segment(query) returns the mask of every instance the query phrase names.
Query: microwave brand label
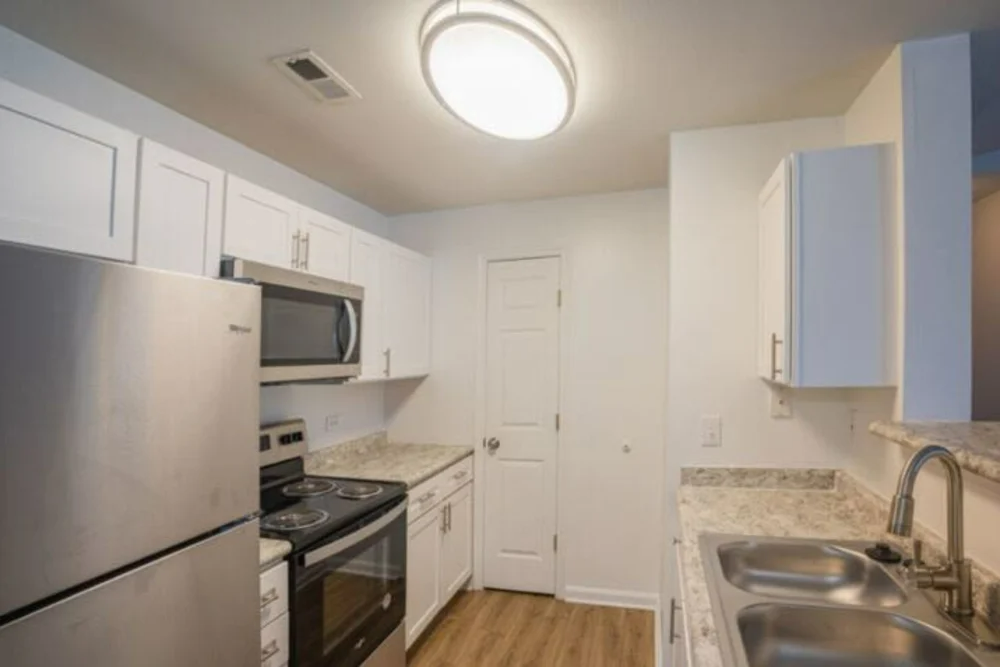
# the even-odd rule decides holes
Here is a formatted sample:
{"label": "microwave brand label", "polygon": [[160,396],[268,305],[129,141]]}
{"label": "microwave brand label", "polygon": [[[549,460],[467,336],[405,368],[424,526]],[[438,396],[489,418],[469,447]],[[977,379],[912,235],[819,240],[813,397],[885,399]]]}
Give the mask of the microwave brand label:
{"label": "microwave brand label", "polygon": [[241,334],[248,334],[252,333],[252,328],[235,324],[229,324],[229,330],[234,333]]}

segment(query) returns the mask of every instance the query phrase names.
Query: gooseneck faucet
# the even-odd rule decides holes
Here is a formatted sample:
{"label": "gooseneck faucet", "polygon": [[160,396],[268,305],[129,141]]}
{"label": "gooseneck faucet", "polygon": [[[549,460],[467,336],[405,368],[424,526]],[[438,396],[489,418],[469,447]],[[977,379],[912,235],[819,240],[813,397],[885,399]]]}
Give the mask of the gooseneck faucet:
{"label": "gooseneck faucet", "polygon": [[954,616],[964,617],[973,615],[971,565],[964,557],[963,479],[959,463],[951,452],[941,446],[926,446],[914,453],[901,471],[896,492],[892,500],[887,531],[897,536],[910,537],[912,533],[914,507],[913,488],[917,477],[924,465],[933,460],[938,460],[944,466],[947,476],[947,563],[939,567],[927,567],[918,562],[914,562],[913,569],[918,587],[943,591],[946,595],[944,610]]}

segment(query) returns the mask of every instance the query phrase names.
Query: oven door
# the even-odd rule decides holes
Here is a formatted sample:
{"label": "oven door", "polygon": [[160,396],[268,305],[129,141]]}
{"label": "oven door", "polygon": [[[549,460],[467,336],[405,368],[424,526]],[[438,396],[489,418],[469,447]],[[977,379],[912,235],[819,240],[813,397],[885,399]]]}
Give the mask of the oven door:
{"label": "oven door", "polygon": [[284,285],[262,283],[261,381],[265,383],[344,378],[360,374],[360,354],[361,300],[324,292],[306,290]]}
{"label": "oven door", "polygon": [[[406,566],[406,503],[405,499],[332,540],[296,557],[293,567],[294,594],[292,615],[293,625],[293,663],[299,667],[359,667],[403,621],[405,612]],[[405,651],[399,662],[405,664]]]}

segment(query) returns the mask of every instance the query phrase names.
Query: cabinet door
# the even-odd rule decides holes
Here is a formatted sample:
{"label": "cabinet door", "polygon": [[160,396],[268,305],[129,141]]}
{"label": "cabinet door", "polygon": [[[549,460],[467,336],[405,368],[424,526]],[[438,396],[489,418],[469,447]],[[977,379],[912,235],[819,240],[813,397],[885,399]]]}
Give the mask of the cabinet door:
{"label": "cabinet door", "polygon": [[314,274],[340,281],[348,281],[350,272],[351,227],[331,217],[313,210],[303,207],[300,212],[301,254],[300,268]]}
{"label": "cabinet door", "polygon": [[360,379],[384,379],[387,374],[387,362],[384,339],[383,272],[386,242],[378,237],[355,229],[351,236],[351,244],[349,282],[362,286],[365,290],[362,309],[361,354],[362,369]]}
{"label": "cabinet door", "polygon": [[430,315],[431,263],[428,258],[402,247],[389,244],[386,256],[384,279],[385,297],[385,344],[389,351],[389,377],[407,377],[425,375],[430,371]]}
{"label": "cabinet door", "polygon": [[790,286],[789,281],[790,253],[790,172],[788,161],[784,160],[762,191],[759,200],[758,219],[759,229],[759,305],[758,372],[762,378],[787,385],[790,371],[788,367]]}
{"label": "cabinet door", "polygon": [[222,170],[143,138],[141,148],[138,195],[139,199],[137,229],[136,264],[148,267],[214,277],[218,277],[221,255],[225,174]]}
{"label": "cabinet door", "polygon": [[441,607],[440,590],[441,552],[443,513],[440,507],[408,526],[406,613],[406,641],[407,649],[416,640],[433,619]]}
{"label": "cabinet door", "polygon": [[25,244],[125,261],[133,260],[137,136],[33,92],[0,79],[0,239]]}
{"label": "cabinet door", "polygon": [[443,606],[465,585],[472,573],[472,537],[473,503],[472,484],[467,484],[444,501],[446,521],[446,529],[442,539],[441,566],[441,600]]}
{"label": "cabinet door", "polygon": [[223,250],[226,255],[291,269],[297,260],[300,247],[298,232],[299,206],[290,200],[232,175],[227,175],[223,245]]}

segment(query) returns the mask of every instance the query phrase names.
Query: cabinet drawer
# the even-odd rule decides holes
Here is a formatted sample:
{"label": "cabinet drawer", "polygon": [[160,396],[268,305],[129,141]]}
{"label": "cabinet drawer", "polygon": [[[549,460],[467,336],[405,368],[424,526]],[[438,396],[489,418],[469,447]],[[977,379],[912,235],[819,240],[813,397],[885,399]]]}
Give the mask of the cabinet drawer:
{"label": "cabinet drawer", "polygon": [[447,496],[466,484],[472,481],[473,477],[473,457],[470,456],[455,464],[439,474],[442,496]]}
{"label": "cabinet drawer", "polygon": [[436,507],[447,496],[473,479],[473,457],[470,456],[453,465],[410,490],[409,494],[408,523],[411,523]]}
{"label": "cabinet drawer", "polygon": [[288,663],[289,657],[289,615],[285,612],[261,630],[261,667],[279,667]]}
{"label": "cabinet drawer", "polygon": [[440,476],[436,476],[418,485],[409,491],[408,524],[411,524],[436,507],[446,495],[441,487],[441,481]]}
{"label": "cabinet drawer", "polygon": [[[260,575],[260,601],[261,627],[268,625],[288,610],[288,564],[284,562],[273,567]],[[272,663],[276,666],[283,664],[281,661]]]}

